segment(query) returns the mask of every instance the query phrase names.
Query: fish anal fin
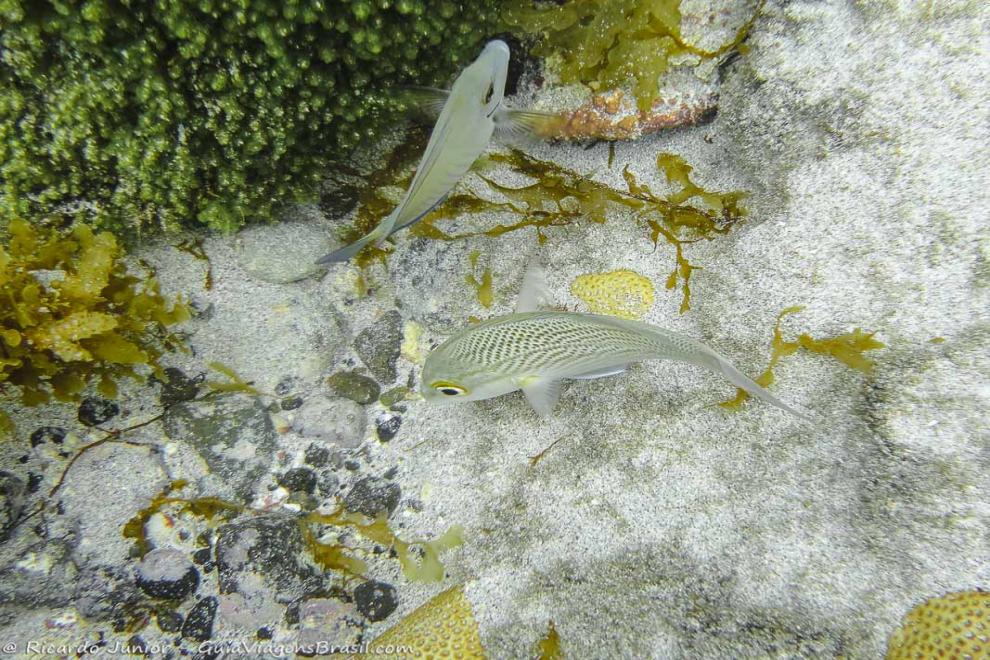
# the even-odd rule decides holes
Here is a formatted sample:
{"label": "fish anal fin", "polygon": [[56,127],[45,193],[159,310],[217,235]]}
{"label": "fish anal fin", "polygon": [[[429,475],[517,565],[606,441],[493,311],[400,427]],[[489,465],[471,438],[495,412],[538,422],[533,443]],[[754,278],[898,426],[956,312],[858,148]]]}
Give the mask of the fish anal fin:
{"label": "fish anal fin", "polygon": [[550,294],[546,283],[545,270],[540,261],[534,260],[528,266],[525,272],[515,308],[515,313],[520,313],[538,311],[541,306],[547,305],[550,301]]}
{"label": "fish anal fin", "polygon": [[559,398],[562,384],[561,380],[551,380],[532,377],[521,379],[519,384],[527,400],[533,409],[542,417],[550,416]]}
{"label": "fish anal fin", "polygon": [[574,379],[588,380],[606,377],[616,375],[622,373],[627,369],[628,365],[620,365],[601,369],[595,370],[577,375],[571,377]]}

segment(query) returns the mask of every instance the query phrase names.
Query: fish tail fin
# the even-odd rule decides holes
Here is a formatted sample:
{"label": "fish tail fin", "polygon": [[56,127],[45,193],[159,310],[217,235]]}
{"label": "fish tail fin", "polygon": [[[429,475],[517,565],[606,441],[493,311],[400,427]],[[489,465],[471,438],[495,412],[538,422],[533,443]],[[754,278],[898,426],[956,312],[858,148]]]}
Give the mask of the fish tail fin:
{"label": "fish tail fin", "polygon": [[359,239],[332,252],[322,257],[316,261],[316,264],[323,265],[348,261],[366,246],[372,243],[377,244],[384,240],[390,234],[395,222],[395,212],[393,212],[372,231]]}
{"label": "fish tail fin", "polygon": [[724,375],[731,383],[744,390],[751,395],[786,411],[814,425],[818,425],[819,420],[811,413],[787,404],[734,367],[728,360],[713,352],[709,355],[714,363],[710,366]]}

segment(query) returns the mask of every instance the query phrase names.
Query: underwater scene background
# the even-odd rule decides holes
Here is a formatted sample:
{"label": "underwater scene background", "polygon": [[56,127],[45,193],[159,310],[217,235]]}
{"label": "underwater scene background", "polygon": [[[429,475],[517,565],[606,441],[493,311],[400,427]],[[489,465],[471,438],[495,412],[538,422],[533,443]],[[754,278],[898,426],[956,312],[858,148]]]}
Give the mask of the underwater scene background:
{"label": "underwater scene background", "polygon": [[[990,657],[990,245],[988,8],[984,3],[701,0],[608,1],[224,0],[6,2],[0,12],[0,653],[19,656],[280,657],[390,653],[405,657],[573,658],[878,657]],[[437,366],[445,340],[537,307],[575,320],[598,314],[646,333],[637,321],[707,345],[804,419],[748,393],[718,362],[659,360],[551,377],[546,363],[567,353],[571,335],[548,333],[502,395],[472,401],[481,363]],[[415,194],[437,205],[348,259],[317,263],[413,205]],[[483,346],[494,356],[529,346],[527,335]],[[493,39],[508,46],[509,60],[485,69]]]}

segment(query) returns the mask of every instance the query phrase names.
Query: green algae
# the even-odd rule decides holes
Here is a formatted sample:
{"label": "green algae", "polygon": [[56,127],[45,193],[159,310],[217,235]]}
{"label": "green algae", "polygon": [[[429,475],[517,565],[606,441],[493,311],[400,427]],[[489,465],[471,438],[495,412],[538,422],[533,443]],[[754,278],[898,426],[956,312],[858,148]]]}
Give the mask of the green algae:
{"label": "green algae", "polygon": [[256,396],[263,394],[247,382],[231,368],[218,361],[214,361],[207,364],[210,369],[219,373],[228,379],[225,381],[215,381],[209,380],[204,383],[212,392],[219,393],[241,393]]}
{"label": "green algae", "polygon": [[561,648],[561,641],[553,620],[549,620],[547,634],[536,644],[536,657],[540,660],[564,660],[565,657]]}
{"label": "green algae", "polygon": [[490,308],[494,300],[492,274],[490,269],[486,268],[481,272],[480,276],[477,274],[480,252],[476,250],[470,253],[469,260],[471,268],[471,272],[465,276],[465,282],[475,289],[478,302],[485,308]]}
{"label": "green algae", "polygon": [[659,94],[659,78],[670,69],[673,62],[690,55],[703,60],[719,57],[740,48],[762,7],[763,0],[757,3],[752,15],[737,31],[733,39],[714,50],[704,50],[686,42],[681,33],[681,0],[575,0],[565,3],[534,3],[530,0],[510,0],[502,8],[502,20],[512,31],[533,37],[532,54],[545,58],[563,83],[583,83],[596,92],[623,87],[631,82],[639,110],[648,111]]}
{"label": "green algae", "polygon": [[[444,568],[440,558],[441,553],[463,544],[463,528],[455,524],[437,539],[405,541],[397,536],[383,516],[370,520],[362,515],[339,508],[331,513],[310,512],[297,517],[304,547],[314,562],[325,570],[338,572],[347,577],[366,577],[367,564],[355,555],[360,550],[341,543],[326,543],[319,540],[321,527],[349,528],[370,541],[394,549],[405,578],[417,582],[435,582],[444,578]],[[138,554],[142,557],[152,549],[145,527],[152,517],[170,506],[177,506],[180,514],[188,514],[211,523],[219,517],[230,518],[245,513],[258,514],[269,513],[213,497],[184,498],[172,496],[173,492],[186,487],[188,482],[177,479],[152,499],[148,506],[140,510],[123,526],[122,536],[134,541]]]}
{"label": "green algae", "polygon": [[[123,378],[142,380],[145,374],[141,366],[163,380],[167,379],[158,361],[165,351],[183,348],[180,338],[167,328],[190,318],[189,308],[182,300],[171,302],[161,295],[157,281],[149,271],[143,278],[129,273],[116,239],[110,232],[96,232],[80,223],[67,235],[35,228],[19,218],[9,223],[6,247],[0,243],[0,379],[0,393],[18,393],[22,405],[35,406],[52,400],[76,401],[88,383],[95,382],[101,395],[116,397],[118,381]],[[0,409],[0,433],[13,429],[8,416]]]}
{"label": "green algae", "polygon": [[[831,356],[846,365],[867,375],[873,375],[874,362],[862,354],[866,351],[884,348],[887,346],[874,338],[874,332],[865,332],[856,327],[853,332],[822,339],[816,339],[805,333],[800,334],[795,342],[784,340],[780,327],[783,317],[803,311],[804,306],[792,306],[781,311],[776,320],[771,341],[771,356],[767,369],[754,381],[765,389],[775,382],[774,370],[782,358],[789,356],[802,348],[814,353]],[[737,395],[731,400],[718,404],[729,409],[736,409],[751,396],[743,389],[737,389]]]}

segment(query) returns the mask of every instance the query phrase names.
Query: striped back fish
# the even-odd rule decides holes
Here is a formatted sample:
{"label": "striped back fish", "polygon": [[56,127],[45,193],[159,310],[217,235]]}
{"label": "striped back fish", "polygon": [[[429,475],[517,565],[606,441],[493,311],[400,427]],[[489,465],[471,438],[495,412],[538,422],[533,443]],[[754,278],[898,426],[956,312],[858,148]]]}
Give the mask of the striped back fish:
{"label": "striped back fish", "polygon": [[[427,401],[446,402],[482,400],[521,390],[534,410],[542,416],[549,415],[557,403],[562,382],[567,379],[591,379],[622,373],[631,363],[652,359],[668,359],[700,366],[716,372],[754,396],[809,421],[808,415],[785,403],[742,373],[715,351],[694,339],[641,322],[594,314],[535,310],[546,291],[539,288],[543,270],[532,266],[527,273],[515,314],[495,318],[467,328],[450,337],[428,356],[422,372],[421,393]],[[535,288],[527,291],[526,283]]]}
{"label": "striped back fish", "polygon": [[425,152],[408,189],[398,206],[371,232],[358,240],[319,259],[318,264],[347,261],[368,244],[378,244],[391,234],[420,220],[441,202],[487,147],[495,128],[494,115],[502,102],[507,75],[510,54],[508,46],[502,40],[493,40],[487,44],[477,59],[462,71],[443,101],[442,109],[430,136]]}

